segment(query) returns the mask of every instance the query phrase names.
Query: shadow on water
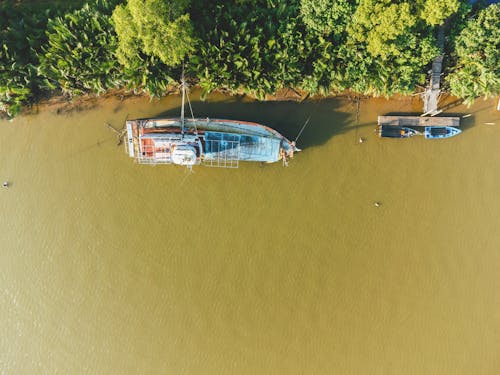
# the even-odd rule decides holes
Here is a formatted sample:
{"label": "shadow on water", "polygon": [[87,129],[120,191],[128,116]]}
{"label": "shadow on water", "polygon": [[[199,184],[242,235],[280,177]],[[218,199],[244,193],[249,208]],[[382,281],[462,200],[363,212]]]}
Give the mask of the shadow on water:
{"label": "shadow on water", "polygon": [[56,108],[54,111],[55,114],[60,115],[74,115],[83,112],[95,109],[99,107],[99,103],[97,98],[90,99],[80,99],[73,102],[69,101]]}
{"label": "shadow on water", "polygon": [[446,115],[460,117],[460,128],[463,132],[466,131],[475,126],[475,116],[473,115],[468,115],[465,118],[463,113],[451,113]]}
{"label": "shadow on water", "polygon": [[[247,121],[260,123],[268,126],[278,131],[290,140],[295,140],[297,136],[309,117],[309,122],[303,131],[297,143],[299,148],[305,148],[322,145],[334,136],[353,129],[356,119],[356,106],[345,99],[330,99],[306,101],[301,103],[288,101],[252,102],[245,101],[241,98],[233,98],[226,101],[208,102],[196,101],[192,102],[194,116],[200,118],[204,117]],[[167,111],[159,113],[151,117],[178,117],[180,112],[180,106]],[[353,113],[345,112],[347,106],[353,107]],[[186,117],[190,117],[189,108],[186,104]],[[342,107],[344,111],[338,111]]]}

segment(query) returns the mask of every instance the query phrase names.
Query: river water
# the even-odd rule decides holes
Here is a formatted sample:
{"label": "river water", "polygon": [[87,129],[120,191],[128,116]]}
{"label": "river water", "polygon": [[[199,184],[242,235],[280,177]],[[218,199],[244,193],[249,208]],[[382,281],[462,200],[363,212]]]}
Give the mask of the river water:
{"label": "river water", "polygon": [[65,374],[157,373],[170,374],[405,374],[500,374],[500,116],[493,101],[478,101],[473,107],[455,106],[448,111],[472,115],[464,119],[462,135],[442,141],[378,139],[373,132],[378,114],[419,112],[422,104],[417,98],[361,100],[357,117],[356,103],[343,98],[292,103],[276,102],[259,103],[245,99],[214,95],[201,104],[197,91],[192,94],[195,115],[263,122],[293,139],[309,115],[312,119],[298,142],[303,149],[287,166],[241,163],[237,170],[195,167],[192,173],[176,166],[137,166],[116,143],[116,136],[104,123],[121,128],[126,118],[178,115],[180,100],[174,96],[151,102],[143,98],[102,100],[87,108],[58,113],[51,106],[0,124],[0,179],[12,182],[10,188],[0,190],[0,374],[60,373]]}

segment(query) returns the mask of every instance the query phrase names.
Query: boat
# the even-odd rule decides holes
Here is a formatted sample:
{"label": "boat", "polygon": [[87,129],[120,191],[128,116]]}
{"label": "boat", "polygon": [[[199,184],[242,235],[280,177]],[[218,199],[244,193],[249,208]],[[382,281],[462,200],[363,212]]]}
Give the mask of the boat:
{"label": "boat", "polygon": [[[181,83],[182,97],[181,116],[177,118],[151,118],[130,120],[126,120],[126,136],[125,147],[128,155],[140,164],[171,164],[185,166],[189,168],[196,165],[201,165],[213,167],[237,168],[240,161],[272,163],[282,160],[285,166],[298,150],[294,142],[289,140],[277,131],[265,125],[252,122],[225,119],[195,118],[192,111],[183,74]],[[185,101],[186,97],[191,111],[191,118],[185,118],[184,113]]]}
{"label": "boat", "polygon": [[424,130],[424,135],[425,139],[437,139],[448,138],[457,135],[461,133],[461,130],[454,127],[448,126],[442,126],[438,127],[435,126],[431,127],[425,127]]}
{"label": "boat", "polygon": [[377,128],[378,135],[381,137],[398,138],[409,138],[413,136],[421,134],[421,133],[411,128],[398,126],[386,125],[379,125]]}

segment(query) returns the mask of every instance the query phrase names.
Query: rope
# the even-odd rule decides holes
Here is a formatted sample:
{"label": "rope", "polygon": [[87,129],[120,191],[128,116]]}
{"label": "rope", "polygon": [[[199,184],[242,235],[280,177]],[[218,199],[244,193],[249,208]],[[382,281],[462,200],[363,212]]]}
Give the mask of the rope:
{"label": "rope", "polygon": [[194,115],[191,104],[187,90],[186,91],[186,96],[190,110],[193,121],[193,124],[195,129],[195,133],[198,134],[197,131],[196,122],[193,120],[195,120]]}
{"label": "rope", "polygon": [[297,136],[294,141],[296,143],[303,131],[309,122],[311,117],[310,115],[299,132]]}

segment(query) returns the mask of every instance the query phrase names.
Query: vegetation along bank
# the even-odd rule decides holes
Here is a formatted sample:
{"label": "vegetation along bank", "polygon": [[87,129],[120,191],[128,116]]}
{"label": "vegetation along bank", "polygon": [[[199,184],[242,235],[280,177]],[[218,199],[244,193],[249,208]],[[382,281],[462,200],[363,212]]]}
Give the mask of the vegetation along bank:
{"label": "vegetation along bank", "polygon": [[249,94],[261,99],[283,88],[294,88],[310,94],[334,94],[348,89],[363,95],[388,96],[395,94],[410,94],[425,85],[433,58],[440,54],[437,38],[437,28],[445,27],[445,90],[469,102],[480,96],[490,97],[500,94],[500,5],[462,0],[134,0],[51,1],[8,0],[0,2],[0,111],[11,117],[39,98],[57,93],[72,97],[87,93],[101,94],[110,90],[124,88],[154,96],[164,95],[180,76],[182,63],[186,61],[186,74],[192,82],[200,85],[205,94],[216,89]]}

